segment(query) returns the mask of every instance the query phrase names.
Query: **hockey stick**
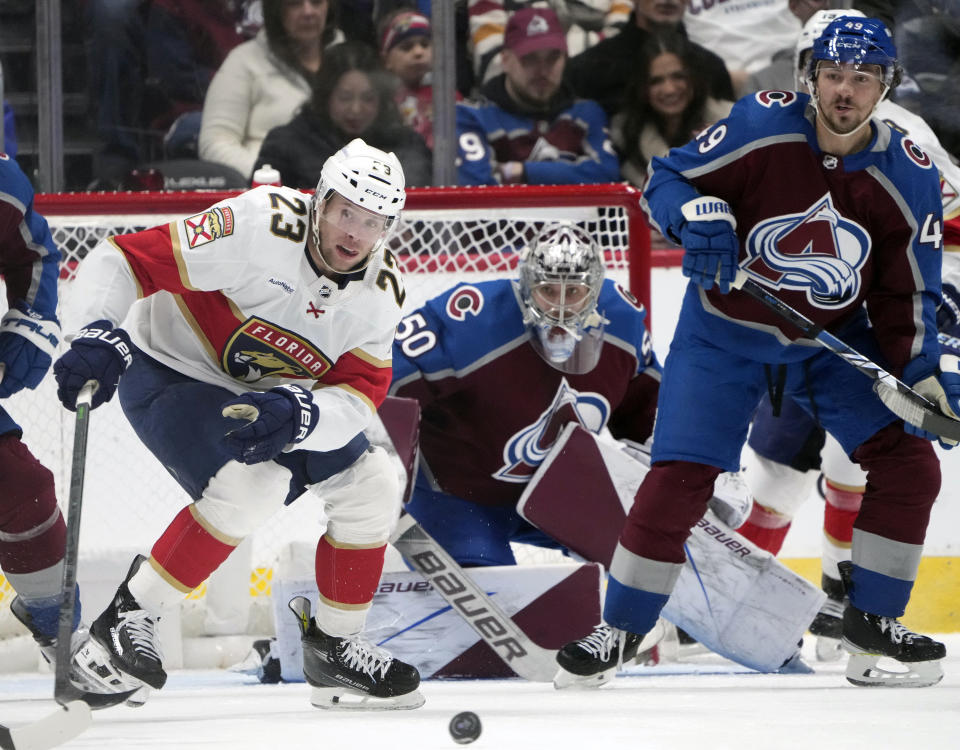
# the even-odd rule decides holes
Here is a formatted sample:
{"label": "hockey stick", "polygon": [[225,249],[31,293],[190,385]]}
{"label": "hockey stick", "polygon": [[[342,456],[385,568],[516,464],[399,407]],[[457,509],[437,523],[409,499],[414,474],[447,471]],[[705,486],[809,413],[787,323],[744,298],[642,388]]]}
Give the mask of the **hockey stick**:
{"label": "hockey stick", "polygon": [[74,615],[76,607],[76,576],[85,463],[90,406],[94,384],[88,383],[81,390],[77,398],[76,419],[72,461],[63,575],[61,589],[62,601],[59,615],[54,688],[54,698],[60,704],[60,709],[34,723],[19,727],[0,726],[0,747],[4,750],[47,750],[70,740],[85,730],[92,721],[91,709],[84,701],[77,699],[78,693],[69,680],[69,670],[72,657],[71,648]]}
{"label": "hockey stick", "polygon": [[434,589],[473,629],[518,676],[533,682],[551,682],[558,668],[555,659],[556,651],[543,648],[535,644],[513,621],[466,573],[441,545],[429,535],[411,515],[403,513],[390,541],[411,565],[428,580]]}
{"label": "hockey stick", "polygon": [[733,284],[801,330],[804,334],[835,354],[867,376],[874,380],[873,389],[887,408],[906,422],[948,440],[960,441],[960,421],[948,417],[933,403],[874,362],[831,334],[777,297],[760,284],[749,278],[744,270],[739,269]]}

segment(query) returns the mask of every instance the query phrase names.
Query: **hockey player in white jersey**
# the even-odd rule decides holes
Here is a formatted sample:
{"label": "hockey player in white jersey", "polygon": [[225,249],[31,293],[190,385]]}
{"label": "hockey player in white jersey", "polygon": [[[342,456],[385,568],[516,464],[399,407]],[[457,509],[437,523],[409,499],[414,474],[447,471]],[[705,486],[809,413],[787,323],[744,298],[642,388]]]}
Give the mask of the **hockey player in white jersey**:
{"label": "hockey player in white jersey", "polygon": [[[291,188],[263,186],[222,201],[196,216],[101,242],[81,264],[65,327],[73,332],[71,347],[54,365],[60,400],[71,410],[84,383],[95,381],[92,409],[119,393],[120,403],[137,434],[192,498],[153,545],[149,558],[138,555],[109,607],[91,625],[91,636],[111,650],[116,673],[109,677],[134,686],[162,687],[166,679],[156,629],[157,619],[209,576],[248,534],[307,488],[320,495],[329,523],[315,553],[319,604],[314,618],[305,598],[290,602],[301,628],[306,679],[313,687],[312,704],[322,708],[415,708],[423,704],[418,672],[360,635],[381,574],[388,532],[397,515],[398,479],[383,449],[371,447],[362,432],[385,397],[391,378],[391,344],[405,294],[395,257],[383,247],[405,202],[403,170],[396,157],[355,140],[327,160],[313,198]],[[82,650],[77,665],[86,667]]]}
{"label": "hockey player in white jersey", "polygon": [[[842,616],[845,594],[837,564],[849,558],[854,523],[866,488],[866,474],[809,415],[787,399],[776,416],[768,398],[759,408],[745,452],[746,474],[754,499],[751,515],[739,532],[774,555],[778,553],[795,515],[804,501],[811,496],[819,474],[817,466],[823,471],[824,514],[821,585],[828,598],[809,630],[817,639],[817,656],[824,661],[841,658]],[[878,104],[874,116],[900,132],[906,133],[932,158],[940,173],[944,226],[944,248],[942,270],[943,303],[937,315],[942,353],[949,356],[960,356],[960,216],[960,172],[925,120],[886,98]],[[854,9],[818,11],[807,21],[794,47],[794,81],[798,91],[806,91],[805,72],[814,41],[837,16],[864,17],[863,13]]]}

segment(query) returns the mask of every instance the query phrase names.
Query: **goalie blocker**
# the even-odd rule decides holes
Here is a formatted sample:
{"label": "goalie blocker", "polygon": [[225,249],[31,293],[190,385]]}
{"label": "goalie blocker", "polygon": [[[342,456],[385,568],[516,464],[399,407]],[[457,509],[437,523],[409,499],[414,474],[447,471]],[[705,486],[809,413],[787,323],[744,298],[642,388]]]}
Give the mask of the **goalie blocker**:
{"label": "goalie blocker", "polygon": [[[694,528],[685,546],[687,561],[662,615],[712,651],[761,673],[776,671],[796,654],[798,642],[824,601],[824,593],[726,525],[711,509]],[[568,424],[527,486],[518,504],[518,512],[527,520],[583,558],[609,566],[626,514],[649,466],[576,424]],[[583,524],[584,512],[589,509],[591,524]]]}

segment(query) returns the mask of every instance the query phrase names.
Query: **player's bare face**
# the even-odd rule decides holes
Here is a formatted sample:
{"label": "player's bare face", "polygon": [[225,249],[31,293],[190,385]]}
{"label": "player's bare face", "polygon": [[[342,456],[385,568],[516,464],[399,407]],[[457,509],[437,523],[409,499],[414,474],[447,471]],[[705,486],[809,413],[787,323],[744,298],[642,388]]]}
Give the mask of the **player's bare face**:
{"label": "player's bare face", "polygon": [[299,45],[315,43],[319,42],[325,29],[328,7],[328,0],[282,0],[282,25],[285,32],[295,44]]}
{"label": "player's bare face", "polygon": [[364,263],[369,257],[376,244],[384,234],[386,226],[386,217],[360,207],[342,196],[335,192],[321,207],[320,222],[320,245],[319,252],[321,264],[338,273],[348,272]]}
{"label": "player's bare face", "polygon": [[550,320],[559,323],[568,323],[570,319],[580,313],[585,311],[590,302],[591,292],[588,285],[577,282],[544,282],[531,287],[531,297],[534,304]]}
{"label": "player's bare face", "polygon": [[372,80],[364,71],[352,70],[342,75],[331,93],[328,103],[328,113],[332,122],[348,136],[360,136],[372,125],[379,113],[380,98]]}
{"label": "player's bare face", "polygon": [[818,111],[828,127],[837,134],[844,135],[851,133],[861,127],[871,115],[884,90],[882,79],[882,69],[876,65],[855,66],[850,64],[838,64],[826,62],[819,62],[815,76],[818,98]]}
{"label": "player's bare face", "polygon": [[430,37],[423,35],[417,35],[405,39],[391,48],[384,59],[384,67],[398,76],[405,85],[411,88],[419,86],[424,76],[432,68],[432,45]]}
{"label": "player's bare face", "polygon": [[560,87],[565,66],[566,55],[562,50],[549,49],[532,52],[520,58],[505,49],[503,56],[503,65],[507,78],[507,87],[510,94],[521,103],[536,108],[542,108],[548,105]]}
{"label": "player's bare face", "polygon": [[648,93],[650,106],[663,117],[668,119],[680,117],[693,99],[693,91],[689,77],[680,59],[674,53],[663,53],[654,58],[651,64],[648,82]]}

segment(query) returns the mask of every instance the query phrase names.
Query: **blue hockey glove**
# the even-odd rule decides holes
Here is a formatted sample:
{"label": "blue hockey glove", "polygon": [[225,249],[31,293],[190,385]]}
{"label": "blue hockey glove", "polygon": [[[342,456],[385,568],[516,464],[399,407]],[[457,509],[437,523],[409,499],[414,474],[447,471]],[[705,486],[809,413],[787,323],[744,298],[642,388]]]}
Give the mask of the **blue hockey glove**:
{"label": "blue hockey glove", "polygon": [[729,204],[720,199],[704,196],[687,202],[681,208],[685,221],[680,227],[679,239],[684,249],[682,273],[708,291],[716,283],[721,293],[727,294],[737,272],[740,243],[735,231],[736,222]]}
{"label": "blue hockey glove", "polygon": [[100,320],[89,324],[77,333],[68,350],[54,364],[54,372],[58,386],[57,395],[64,407],[72,411],[76,410],[77,396],[87,381],[97,382],[91,401],[91,408],[95,408],[111,399],[122,375],[132,361],[132,347],[129,337],[123,329],[114,327],[108,320]]}
{"label": "blue hockey glove", "polygon": [[937,311],[937,322],[938,330],[956,336],[960,336],[960,292],[953,284],[945,283],[942,286],[942,301]]}
{"label": "blue hockey glove", "polygon": [[[912,385],[913,389],[939,407],[943,414],[954,419],[960,419],[960,358],[941,341],[941,354],[939,366],[935,373],[922,377]],[[944,449],[952,449],[958,442],[943,438],[905,422],[904,429],[907,433],[931,440],[937,440]],[[904,382],[911,384],[911,363],[904,369]]]}
{"label": "blue hockey glove", "polygon": [[0,381],[0,398],[5,398],[25,388],[33,389],[40,383],[50,366],[60,338],[60,327],[55,317],[41,315],[23,301],[19,301],[0,319],[0,365],[3,369],[2,381]]}
{"label": "blue hockey glove", "polygon": [[222,414],[226,417],[249,420],[247,424],[227,433],[222,440],[228,454],[237,461],[247,464],[254,464],[275,459],[288,444],[300,443],[309,436],[315,427],[319,417],[319,411],[309,391],[297,385],[290,384],[275,387],[265,392],[253,392],[242,395],[223,404]]}

